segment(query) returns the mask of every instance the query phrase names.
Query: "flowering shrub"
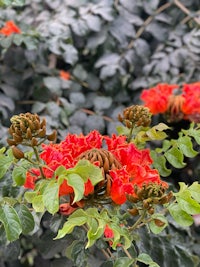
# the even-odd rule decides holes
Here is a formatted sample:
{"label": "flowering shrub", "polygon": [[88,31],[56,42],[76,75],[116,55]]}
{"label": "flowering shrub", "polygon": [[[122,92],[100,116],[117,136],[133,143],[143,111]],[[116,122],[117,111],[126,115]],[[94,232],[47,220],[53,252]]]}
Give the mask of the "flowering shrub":
{"label": "flowering shrub", "polygon": [[[144,263],[150,266],[158,266],[147,253],[132,254],[129,250],[136,248],[137,240],[136,234],[138,230],[146,225],[152,233],[159,234],[168,226],[169,214],[179,224],[183,227],[190,226],[194,220],[192,216],[200,213],[200,201],[199,197],[200,185],[196,181],[189,186],[181,182],[179,190],[174,192],[169,189],[169,184],[161,179],[158,170],[152,167],[160,164],[154,156],[154,163],[150,154],[156,151],[152,149],[140,148],[140,142],[144,148],[147,141],[162,140],[166,137],[164,130],[169,128],[163,124],[156,126],[150,127],[151,115],[146,107],[137,105],[125,108],[123,114],[119,114],[119,119],[125,126],[118,130],[129,134],[106,136],[95,130],[86,135],[68,134],[64,140],[59,143],[54,143],[56,138],[56,131],[47,134],[45,118],[41,120],[38,115],[29,113],[16,115],[11,118],[10,136],[7,141],[11,147],[6,153],[5,149],[1,149],[1,160],[0,171],[1,177],[10,172],[16,185],[27,189],[21,193],[21,197],[16,199],[7,197],[3,198],[0,213],[0,220],[4,227],[7,240],[13,241],[19,238],[21,234],[25,235],[34,230],[34,214],[31,210],[44,216],[48,212],[53,217],[65,218],[65,222],[59,224],[53,240],[59,240],[73,233],[77,228],[81,228],[85,231],[86,239],[82,245],[85,251],[101,241],[105,243],[101,248],[108,261],[115,266],[120,263],[122,267]],[[76,240],[71,244],[72,250],[68,250],[68,256],[74,259],[77,265],[77,260],[73,252],[73,247],[78,244]],[[196,154],[195,150],[191,148],[184,150],[184,139],[181,140],[179,150],[184,153],[191,151]],[[114,257],[113,251],[121,251],[121,256]],[[79,265],[83,267],[86,262],[82,260]],[[190,128],[185,134],[190,134]],[[178,156],[175,161],[180,161]]]}
{"label": "flowering shrub", "polygon": [[[168,83],[182,88],[199,80],[199,64],[200,46],[198,1],[161,1],[103,0],[97,1],[25,0],[0,0],[0,102],[0,230],[0,266],[49,266],[53,267],[76,266],[99,266],[103,267],[139,265],[162,266],[198,266],[199,257],[199,237],[197,224],[199,211],[198,186],[199,168],[199,118],[198,113],[190,113],[199,99],[192,100],[190,96],[198,98],[198,89],[190,90],[187,101],[183,101],[182,92],[178,98],[173,96],[180,93],[175,88],[166,96]],[[164,120],[169,126],[163,123],[162,116],[151,116],[147,108],[132,105],[139,103],[141,89],[151,87],[162,87],[160,83],[166,83],[159,98],[154,95],[153,100],[157,98],[159,104],[153,108],[158,109],[169,101]],[[85,140],[92,136],[99,136],[102,141],[98,148],[88,141],[92,148],[86,147]],[[84,151],[73,158],[75,143],[81,140]],[[187,184],[178,182],[187,180],[189,175],[191,179]],[[9,128],[9,138],[7,132],[10,123],[16,126]],[[183,118],[187,125],[182,128]],[[115,144],[114,139],[122,141]],[[120,112],[119,122],[116,115]],[[154,126],[150,127],[151,118]],[[21,113],[20,117],[12,116]]]}

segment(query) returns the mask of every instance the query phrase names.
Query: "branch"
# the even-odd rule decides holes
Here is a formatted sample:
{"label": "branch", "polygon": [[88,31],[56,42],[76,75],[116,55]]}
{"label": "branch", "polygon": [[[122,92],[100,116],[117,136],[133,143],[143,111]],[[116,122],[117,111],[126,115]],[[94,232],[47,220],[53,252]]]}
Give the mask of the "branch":
{"label": "branch", "polygon": [[190,16],[190,18],[194,20],[199,26],[200,24],[200,19],[196,17],[192,18],[190,14],[191,14],[190,10],[183,5],[179,0],[174,0],[174,4],[182,10],[186,15]]}

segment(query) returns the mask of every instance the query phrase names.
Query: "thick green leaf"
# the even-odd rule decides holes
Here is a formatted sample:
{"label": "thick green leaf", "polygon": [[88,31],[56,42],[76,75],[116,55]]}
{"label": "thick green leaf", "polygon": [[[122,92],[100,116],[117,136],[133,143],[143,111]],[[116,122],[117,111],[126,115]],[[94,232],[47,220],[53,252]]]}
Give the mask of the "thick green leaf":
{"label": "thick green leaf", "polygon": [[0,220],[3,224],[4,228],[5,229],[7,238],[9,241],[13,241],[18,239],[20,234],[22,233],[22,226],[19,217],[17,213],[13,207],[6,204],[0,207]]}
{"label": "thick green leaf", "polygon": [[178,169],[181,168],[185,167],[186,163],[184,163],[184,157],[182,153],[178,148],[174,146],[164,153],[164,155],[167,159],[171,165]]}
{"label": "thick green leaf", "polygon": [[162,226],[157,226],[157,225],[154,220],[150,221],[149,225],[148,223],[150,229],[154,234],[158,234],[163,231],[164,228],[168,225],[168,221],[167,220],[163,215],[158,213],[154,213],[151,217],[153,219],[155,219],[160,221],[165,224]]}
{"label": "thick green leaf", "polygon": [[178,146],[182,153],[187,157],[193,158],[194,157],[199,153],[193,149],[193,144],[191,138],[188,136],[182,136],[184,137],[179,137],[177,141]]}
{"label": "thick green leaf", "polygon": [[200,184],[196,181],[197,182],[193,182],[193,184],[188,187],[188,189],[190,192],[193,199],[195,199],[199,204],[200,202]]}
{"label": "thick green leaf", "polygon": [[104,179],[102,173],[101,169],[91,163],[90,161],[86,160],[80,160],[73,169],[69,169],[68,172],[71,173],[75,173],[80,175],[84,180],[86,182],[89,177],[91,181],[94,186],[98,183]]}
{"label": "thick green leaf", "polygon": [[66,178],[67,182],[69,186],[73,187],[74,193],[74,198],[73,203],[74,203],[82,199],[84,195],[84,188],[85,190],[84,182],[81,176],[75,173],[70,173],[72,174],[68,174]]}
{"label": "thick green leaf", "polygon": [[114,263],[113,267],[128,267],[132,265],[134,261],[134,259],[130,259],[127,257],[121,257],[117,259]]}
{"label": "thick green leaf", "polygon": [[1,154],[0,155],[0,178],[2,178],[8,170],[11,165],[13,161],[13,159],[12,155],[8,154],[9,155]]}
{"label": "thick green leaf", "polygon": [[96,241],[98,239],[103,235],[106,222],[100,219],[93,218],[89,218],[87,224],[89,229],[88,230],[87,234],[88,240],[88,244],[87,242],[86,248],[88,248],[92,246]]}
{"label": "thick green leaf", "polygon": [[159,154],[152,150],[151,152],[151,156],[153,160],[153,165],[158,171],[161,176],[166,177],[170,175],[171,173],[171,169],[168,169],[166,166],[166,158],[162,155]]}
{"label": "thick green leaf", "polygon": [[23,234],[27,234],[33,230],[34,228],[34,219],[31,213],[27,207],[23,204],[17,204],[19,205],[15,205],[15,207],[14,207],[17,212],[18,215],[20,219],[22,228],[22,232]]}
{"label": "thick green leaf", "polygon": [[16,185],[20,186],[24,184],[26,176],[26,169],[22,166],[17,166],[13,169],[12,174],[13,181],[14,181]]}
{"label": "thick green leaf", "polygon": [[44,205],[48,211],[52,214],[55,214],[59,209],[59,185],[56,180],[51,180],[45,189],[42,196],[43,196],[43,201]]}
{"label": "thick green leaf", "polygon": [[63,228],[59,230],[57,236],[56,235],[55,239],[59,239],[64,237],[66,234],[70,234],[74,229],[74,227],[83,225],[87,222],[87,218],[86,216],[82,216],[82,217],[71,218],[69,217],[67,222],[63,225]]}
{"label": "thick green leaf", "polygon": [[28,203],[32,203],[35,196],[36,197],[37,196],[37,192],[36,192],[29,191],[25,192],[24,196],[25,198]]}
{"label": "thick green leaf", "polygon": [[147,131],[146,130],[146,135],[152,140],[162,140],[166,138],[167,136],[168,135],[164,132],[157,130],[157,129],[156,127],[152,127],[152,128]]}
{"label": "thick green leaf", "polygon": [[32,203],[33,209],[37,212],[44,212],[45,210],[44,204],[43,201],[43,196],[41,195],[37,195],[32,199]]}
{"label": "thick green leaf", "polygon": [[187,227],[193,224],[194,221],[191,215],[188,214],[188,213],[181,209],[181,207],[176,203],[174,203],[170,205],[166,208],[169,210],[170,214],[176,222],[180,225],[184,227]]}
{"label": "thick green leaf", "polygon": [[149,267],[159,267],[159,265],[153,261],[151,257],[147,254],[143,253],[142,253],[137,257],[137,261],[141,262],[145,264],[149,265]]}
{"label": "thick green leaf", "polygon": [[188,134],[194,138],[198,145],[199,144],[200,146],[200,129],[194,129],[194,123],[191,123],[191,125],[189,129],[190,130],[185,131],[187,130],[183,130],[184,133],[187,134]]}
{"label": "thick green leaf", "polygon": [[191,194],[189,191],[186,191],[180,195],[180,193],[177,197],[176,195],[176,198],[181,209],[188,213],[189,214],[193,215],[198,214],[200,213],[200,205],[196,200],[192,199]]}

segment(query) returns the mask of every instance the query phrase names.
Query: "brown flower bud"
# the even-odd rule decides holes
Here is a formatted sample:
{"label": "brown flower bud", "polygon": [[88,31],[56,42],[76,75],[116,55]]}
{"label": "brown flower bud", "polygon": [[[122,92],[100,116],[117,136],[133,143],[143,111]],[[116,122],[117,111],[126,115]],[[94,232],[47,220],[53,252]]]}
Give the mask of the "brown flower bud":
{"label": "brown flower bud", "polygon": [[47,139],[50,141],[55,141],[57,137],[57,132],[55,129],[51,134],[47,135]]}
{"label": "brown flower bud", "polygon": [[154,219],[154,223],[159,227],[163,227],[165,224],[166,223],[158,219]]}
{"label": "brown flower bud", "polygon": [[26,134],[26,138],[30,140],[32,139],[32,132],[30,128],[27,128]]}
{"label": "brown flower bud", "polygon": [[134,209],[128,209],[128,212],[133,216],[135,216],[139,214],[139,212],[137,208],[132,208]]}
{"label": "brown flower bud", "polygon": [[7,139],[7,142],[9,146],[12,146],[15,145],[13,146],[17,145],[17,142],[11,139]]}
{"label": "brown flower bud", "polygon": [[36,138],[34,136],[31,140],[31,146],[33,147],[38,145],[38,142]]}
{"label": "brown flower bud", "polygon": [[152,215],[153,213],[154,215],[154,211],[155,211],[153,207],[152,207],[148,209],[148,213]]}
{"label": "brown flower bud", "polygon": [[46,120],[44,118],[40,124],[40,127],[41,129],[45,127],[44,126],[46,127]]}
{"label": "brown flower bud", "polygon": [[46,127],[45,126],[39,131],[38,136],[38,137],[43,138],[46,136]]}
{"label": "brown flower bud", "polygon": [[22,136],[20,136],[14,133],[13,136],[14,141],[18,142],[16,143],[21,143],[23,140]]}
{"label": "brown flower bud", "polygon": [[12,147],[12,152],[14,156],[16,159],[20,159],[24,158],[24,153],[19,149],[15,146]]}

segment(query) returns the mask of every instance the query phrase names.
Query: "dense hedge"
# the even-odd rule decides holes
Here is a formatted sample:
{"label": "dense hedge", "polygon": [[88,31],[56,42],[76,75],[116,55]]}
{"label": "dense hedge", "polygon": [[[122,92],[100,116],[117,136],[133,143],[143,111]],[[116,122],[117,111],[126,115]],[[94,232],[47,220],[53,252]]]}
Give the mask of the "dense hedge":
{"label": "dense hedge", "polygon": [[[115,128],[115,122],[110,122],[110,118],[115,121],[118,113],[122,107],[139,102],[139,96],[142,89],[150,87],[160,82],[177,83],[191,82],[199,80],[200,35],[198,13],[199,1],[140,1],[114,1],[110,0],[94,1],[63,1],[59,0],[51,1],[35,1],[28,1],[22,6],[9,6],[0,10],[0,27],[4,25],[5,21],[12,20],[19,26],[23,33],[6,37],[0,36],[1,57],[0,64],[0,87],[1,99],[0,103],[1,119],[1,137],[4,137],[5,127],[9,126],[9,119],[12,114],[27,111],[36,112],[47,117],[52,128],[57,128],[62,137],[68,132],[88,132],[92,129],[97,129],[104,133],[112,133]],[[68,71],[71,76],[70,80],[62,80],[59,75],[60,70]]]}

